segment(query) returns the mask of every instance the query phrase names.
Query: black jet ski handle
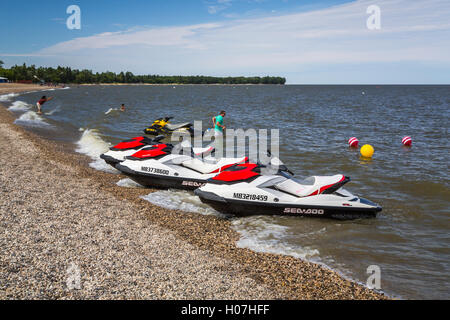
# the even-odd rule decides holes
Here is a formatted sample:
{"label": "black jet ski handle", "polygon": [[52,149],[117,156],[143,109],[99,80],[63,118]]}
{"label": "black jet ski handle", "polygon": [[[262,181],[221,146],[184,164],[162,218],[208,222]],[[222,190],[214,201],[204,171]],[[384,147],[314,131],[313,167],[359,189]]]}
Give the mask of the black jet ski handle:
{"label": "black jet ski handle", "polygon": [[[283,172],[283,171],[288,173],[293,176],[294,176],[294,173],[289,169],[288,169],[286,165],[283,164],[279,166],[279,170]],[[272,157],[272,154],[269,148],[267,151],[267,155],[270,157]]]}

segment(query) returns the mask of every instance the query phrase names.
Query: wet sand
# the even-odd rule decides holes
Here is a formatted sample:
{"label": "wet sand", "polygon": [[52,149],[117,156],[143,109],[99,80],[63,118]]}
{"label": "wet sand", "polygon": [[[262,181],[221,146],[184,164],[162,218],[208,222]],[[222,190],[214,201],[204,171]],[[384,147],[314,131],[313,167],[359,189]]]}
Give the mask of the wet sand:
{"label": "wet sand", "polygon": [[43,90],[54,89],[58,87],[43,86],[36,84],[27,84],[7,83],[0,83],[0,95],[11,93],[27,92],[30,91]]}
{"label": "wet sand", "polygon": [[[239,235],[231,229],[229,221],[216,217],[165,209],[153,205],[138,197],[153,191],[148,189],[117,187],[116,182],[125,177],[97,171],[87,166],[91,159],[73,152],[73,145],[46,140],[13,124],[13,114],[0,106],[0,184],[0,298],[5,299],[385,299],[385,296],[343,278],[335,272],[319,265],[282,255],[259,253],[236,247]],[[77,268],[80,275],[79,289],[69,289],[73,281]],[[0,85],[0,94],[13,92],[11,86],[7,88]],[[35,89],[14,87],[14,90],[30,91]]]}

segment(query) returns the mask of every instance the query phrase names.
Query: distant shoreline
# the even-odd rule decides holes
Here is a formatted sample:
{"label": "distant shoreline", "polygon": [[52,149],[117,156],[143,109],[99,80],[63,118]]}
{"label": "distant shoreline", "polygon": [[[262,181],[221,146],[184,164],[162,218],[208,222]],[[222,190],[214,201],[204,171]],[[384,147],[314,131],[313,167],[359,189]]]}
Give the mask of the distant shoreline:
{"label": "distant shoreline", "polygon": [[212,86],[260,86],[267,85],[275,86],[277,85],[282,86],[285,84],[249,84],[251,83],[245,84],[242,83],[238,84],[223,84],[219,83],[209,84],[197,84],[191,83],[193,84],[177,83],[164,83],[160,84],[146,83],[84,83],[80,84],[66,84],[69,86],[93,86],[97,85],[108,86],[192,86],[197,85]]}
{"label": "distant shoreline", "polygon": [[65,86],[75,87],[78,86],[143,86],[200,86],[198,85],[205,86],[334,86],[338,87],[339,86],[370,87],[409,86],[413,87],[414,86],[427,86],[431,87],[436,86],[450,86],[450,84],[298,84],[294,83],[284,84],[253,84],[249,83],[231,84],[213,83],[215,84],[201,84],[169,83],[163,83],[159,84],[149,83],[79,83],[66,83]]}
{"label": "distant shoreline", "polygon": [[223,84],[227,85],[240,84],[286,84],[286,78],[274,76],[216,76],[194,75],[160,75],[154,74],[140,75],[136,75],[129,71],[125,72],[116,73],[108,71],[100,73],[85,69],[81,70],[58,66],[57,68],[49,67],[37,67],[34,65],[28,66],[24,64],[20,66],[15,65],[8,69],[0,68],[0,76],[13,81],[38,81],[42,83],[57,83],[96,84],[102,83],[113,84],[119,83],[122,84],[148,84],[165,85],[188,84]]}

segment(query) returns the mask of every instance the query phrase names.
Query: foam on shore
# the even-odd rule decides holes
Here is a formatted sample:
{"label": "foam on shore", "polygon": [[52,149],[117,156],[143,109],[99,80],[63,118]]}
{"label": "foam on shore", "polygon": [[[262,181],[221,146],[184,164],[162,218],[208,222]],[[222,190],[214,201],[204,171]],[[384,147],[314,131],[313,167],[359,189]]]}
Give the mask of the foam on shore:
{"label": "foam on shore", "polygon": [[83,133],[80,139],[77,143],[78,148],[74,151],[87,155],[93,160],[89,165],[93,168],[97,170],[112,173],[118,173],[119,171],[113,168],[100,158],[100,154],[107,152],[110,146],[111,145],[103,140],[96,129],[80,129]]}
{"label": "foam on shore", "polygon": [[10,93],[8,94],[0,95],[0,102],[5,102],[9,101],[13,98],[18,96],[20,94],[18,93]]}
{"label": "foam on shore", "polygon": [[144,188],[144,187],[136,182],[129,178],[125,178],[120,180],[116,183],[117,185],[117,186],[129,188]]}
{"label": "foam on shore", "polygon": [[221,215],[219,213],[207,205],[203,204],[197,196],[190,192],[183,190],[177,190],[172,189],[168,190],[163,190],[151,193],[145,196],[140,197],[149,202],[158,206],[173,210],[180,210],[189,212],[198,213],[205,215]]}
{"label": "foam on shore", "polygon": [[247,248],[257,252],[280,254],[291,256],[302,259],[310,259],[319,256],[319,250],[308,247],[294,246],[289,246],[283,239],[289,236],[288,228],[272,221],[272,217],[260,216],[251,216],[253,217],[237,218],[232,220],[232,228],[242,236],[237,243],[237,246],[241,248]]}
{"label": "foam on shore", "polygon": [[18,100],[20,101],[15,101],[8,109],[9,111],[20,112],[27,111],[31,109],[32,107],[31,105],[23,101]]}
{"label": "foam on shore", "polygon": [[24,126],[37,127],[44,128],[48,129],[53,127],[50,124],[45,121],[45,119],[34,111],[27,111],[14,121],[15,124],[23,125]]}

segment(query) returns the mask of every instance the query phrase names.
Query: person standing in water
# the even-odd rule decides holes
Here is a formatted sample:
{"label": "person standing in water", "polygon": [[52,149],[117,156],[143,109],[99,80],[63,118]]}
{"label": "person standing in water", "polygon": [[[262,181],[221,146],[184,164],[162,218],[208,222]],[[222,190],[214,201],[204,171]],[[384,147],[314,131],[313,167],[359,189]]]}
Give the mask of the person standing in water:
{"label": "person standing in water", "polygon": [[214,143],[216,152],[215,154],[218,158],[222,157],[224,153],[223,146],[224,146],[223,141],[223,131],[227,128],[224,124],[224,118],[226,114],[226,112],[222,110],[219,115],[212,118],[214,126],[214,135],[215,139]]}
{"label": "person standing in water", "polygon": [[48,97],[45,96],[41,96],[43,97],[36,103],[37,109],[38,107],[38,112],[36,113],[41,114],[42,114],[42,113],[41,109],[43,104],[53,99],[53,97],[46,98]]}
{"label": "person standing in water", "polygon": [[126,105],[122,104],[120,110],[122,112],[126,111],[125,110],[125,106]]}
{"label": "person standing in water", "polygon": [[213,123],[215,132],[215,135],[213,136],[217,137],[223,135],[223,130],[226,129],[225,125],[223,124],[224,122],[224,118],[226,114],[226,112],[222,110],[219,115],[212,118]]}

